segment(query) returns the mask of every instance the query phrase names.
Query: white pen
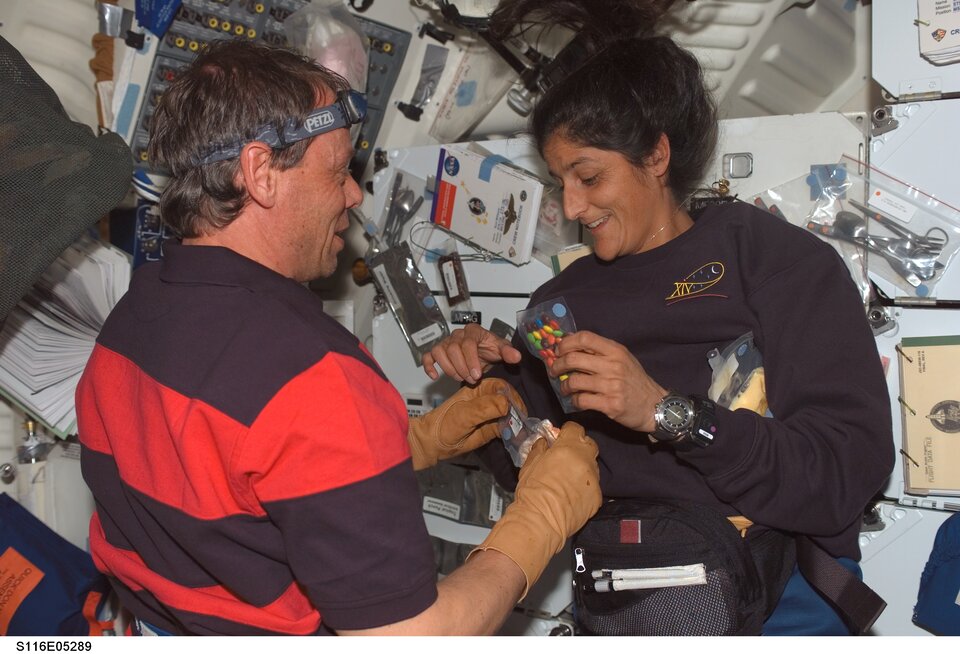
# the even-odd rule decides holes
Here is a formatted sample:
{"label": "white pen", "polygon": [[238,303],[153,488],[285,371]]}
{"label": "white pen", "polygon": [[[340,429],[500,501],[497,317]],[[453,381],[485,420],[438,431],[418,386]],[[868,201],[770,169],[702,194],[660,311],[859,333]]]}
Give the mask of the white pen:
{"label": "white pen", "polygon": [[691,575],[705,576],[705,567],[703,563],[685,565],[650,568],[606,569],[593,570],[591,574],[594,579],[655,579],[686,576]]}
{"label": "white pen", "polygon": [[686,577],[679,577],[667,579],[602,579],[595,581],[593,589],[597,592],[608,592],[630,590],[635,590],[681,586],[707,584],[706,576],[691,575]]}

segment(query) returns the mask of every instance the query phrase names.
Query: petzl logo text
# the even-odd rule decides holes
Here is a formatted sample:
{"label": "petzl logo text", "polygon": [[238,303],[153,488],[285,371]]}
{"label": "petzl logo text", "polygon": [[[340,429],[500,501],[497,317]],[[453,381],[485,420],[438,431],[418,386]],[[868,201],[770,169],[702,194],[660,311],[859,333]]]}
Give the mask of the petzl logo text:
{"label": "petzl logo text", "polygon": [[713,293],[706,293],[706,291],[715,285],[722,279],[725,269],[721,262],[715,261],[703,265],[691,273],[687,275],[680,281],[674,282],[673,292],[665,298],[668,304],[688,299],[707,296],[716,297],[726,297],[726,295],[720,295]]}
{"label": "petzl logo text", "polygon": [[310,117],[306,120],[305,125],[306,130],[312,133],[330,125],[334,122],[334,116],[330,111],[326,111],[314,116]]}

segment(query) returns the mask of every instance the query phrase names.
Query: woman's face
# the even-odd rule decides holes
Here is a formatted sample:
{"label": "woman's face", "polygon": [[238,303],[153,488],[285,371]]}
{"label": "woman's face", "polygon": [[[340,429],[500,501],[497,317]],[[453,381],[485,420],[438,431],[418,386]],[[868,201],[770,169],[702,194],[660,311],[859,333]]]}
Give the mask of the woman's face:
{"label": "woman's face", "polygon": [[635,167],[621,153],[581,145],[559,134],[554,134],[548,138],[542,151],[551,173],[563,186],[564,213],[567,219],[579,221],[593,235],[595,255],[608,262],[624,255],[635,254],[659,245],[666,240],[660,231],[672,217],[674,210],[668,201],[671,196],[664,184],[665,175],[657,173],[656,166]]}

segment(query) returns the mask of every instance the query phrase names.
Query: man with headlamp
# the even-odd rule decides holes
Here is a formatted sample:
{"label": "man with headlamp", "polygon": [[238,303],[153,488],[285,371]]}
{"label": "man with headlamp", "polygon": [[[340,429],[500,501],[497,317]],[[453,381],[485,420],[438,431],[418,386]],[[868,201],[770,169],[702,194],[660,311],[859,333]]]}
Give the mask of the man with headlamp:
{"label": "man with headlamp", "polygon": [[596,448],[578,424],[567,423],[552,448],[536,447],[523,468],[514,503],[464,565],[438,583],[414,471],[475,448],[497,436],[497,419],[507,412],[506,383],[496,380],[461,390],[436,410],[408,422],[405,404],[359,340],[322,311],[322,303],[301,283],[334,274],[348,224],[347,210],[361,203],[361,191],[348,172],[353,149],[348,127],[362,122],[366,103],[341,77],[296,54],[247,42],[229,41],[213,44],[169,86],[152,119],[149,160],[168,169],[172,177],[161,198],[162,217],[181,239],[164,244],[164,261],[139,268],[130,289],[106,322],[77,391],[83,474],[98,504],[90,532],[91,553],[135,618],[136,629],[146,634],[492,634],[566,540],[600,506]]}

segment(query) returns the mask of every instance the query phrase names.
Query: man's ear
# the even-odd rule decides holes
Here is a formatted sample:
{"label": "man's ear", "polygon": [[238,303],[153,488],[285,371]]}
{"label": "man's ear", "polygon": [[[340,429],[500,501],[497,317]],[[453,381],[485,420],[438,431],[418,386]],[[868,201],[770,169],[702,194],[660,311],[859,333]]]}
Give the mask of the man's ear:
{"label": "man's ear", "polygon": [[658,177],[662,177],[668,172],[671,154],[669,139],[667,137],[665,133],[661,133],[659,138],[647,160],[647,170],[652,174]]}
{"label": "man's ear", "polygon": [[260,141],[253,141],[243,147],[239,156],[239,167],[237,175],[237,183],[245,189],[251,201],[267,208],[273,207],[276,202],[278,180],[277,175],[278,171],[271,166],[272,150],[268,145]]}

